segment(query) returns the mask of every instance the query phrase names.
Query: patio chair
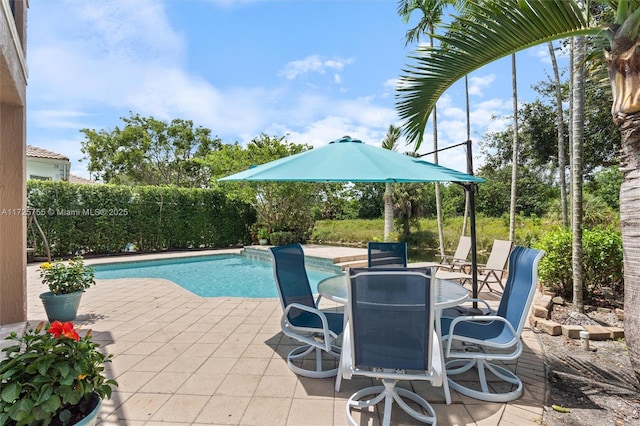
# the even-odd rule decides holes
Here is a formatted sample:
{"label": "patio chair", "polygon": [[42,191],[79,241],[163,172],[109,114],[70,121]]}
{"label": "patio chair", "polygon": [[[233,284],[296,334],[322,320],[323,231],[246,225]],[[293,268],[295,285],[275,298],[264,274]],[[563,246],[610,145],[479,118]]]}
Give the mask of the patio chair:
{"label": "patio chair", "polygon": [[[512,241],[495,239],[493,244],[487,263],[478,265],[478,272],[477,279],[479,284],[478,289],[478,294],[482,289],[486,285],[490,291],[494,291],[490,284],[498,284],[502,290],[504,290],[503,281],[507,263],[513,245]],[[437,277],[443,279],[458,280],[464,283],[471,282],[473,276],[469,273],[443,271],[438,271]]]}
{"label": "patio chair", "polygon": [[458,243],[455,253],[452,255],[440,255],[441,259],[440,262],[420,262],[419,265],[426,267],[436,267],[438,270],[443,269],[454,272],[463,272],[471,266],[467,258],[471,250],[471,237],[465,236],[461,236]]}
{"label": "patio chair", "polygon": [[[432,407],[424,398],[405,388],[395,385],[402,380],[427,380],[437,387],[442,385],[442,362],[439,339],[434,329],[434,289],[426,268],[386,270],[371,268],[355,268],[349,270],[348,293],[348,328],[345,332],[343,351],[343,377],[348,379],[355,375],[381,379],[382,386],[367,387],[354,393],[347,402],[347,418],[350,425],[360,424],[352,417],[352,409],[371,407],[384,400],[384,410],[383,425],[389,425],[394,401],[407,413],[418,421],[436,424],[436,415]],[[413,402],[410,407],[406,400]]]}
{"label": "patio chair", "polygon": [[368,250],[368,267],[407,267],[407,244],[404,242],[369,242],[367,246]]}
{"label": "patio chair", "polygon": [[[497,310],[494,315],[461,316],[454,318],[443,317],[441,323],[448,381],[450,387],[458,392],[476,399],[493,402],[505,402],[519,398],[523,390],[522,382],[514,373],[504,366],[491,363],[495,361],[511,361],[517,359],[523,351],[521,334],[532,303],[537,284],[538,263],[544,255],[544,251],[516,246],[510,254],[510,272]],[[450,377],[462,374],[473,369],[477,370],[477,380],[473,381],[469,376],[462,376],[458,382]],[[496,381],[490,385],[486,370],[496,377]],[[470,387],[474,381],[477,385]]]}
{"label": "patio chair", "polygon": [[[304,377],[321,378],[336,376],[339,368],[324,369],[323,352],[336,359],[340,357],[340,348],[335,344],[344,327],[344,314],[335,312],[327,312],[320,310],[314,300],[305,266],[303,249],[299,243],[290,245],[270,248],[273,264],[274,276],[283,310],[281,321],[281,327],[284,334],[304,344],[292,350],[287,357],[288,366],[293,372]],[[308,356],[315,351],[315,369],[305,368]],[[298,361],[302,366],[296,365]]]}

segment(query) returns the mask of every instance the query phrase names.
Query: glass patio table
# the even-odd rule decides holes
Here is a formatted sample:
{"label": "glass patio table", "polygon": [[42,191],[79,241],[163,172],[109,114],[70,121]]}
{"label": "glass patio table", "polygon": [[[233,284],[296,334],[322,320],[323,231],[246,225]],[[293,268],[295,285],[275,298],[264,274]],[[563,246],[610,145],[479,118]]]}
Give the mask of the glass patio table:
{"label": "glass patio table", "polygon": [[[469,290],[459,283],[443,279],[435,278],[434,301],[434,316],[436,333],[440,339],[442,337],[441,328],[441,317],[443,309],[454,307],[462,304],[469,299]],[[323,279],[317,285],[318,294],[322,297],[335,302],[346,305],[348,300],[347,277],[344,273]],[[444,364],[444,356],[441,346],[441,354],[443,373],[443,385],[446,404],[450,404],[451,400],[446,371]],[[336,391],[340,387],[340,382],[339,377],[336,383]],[[345,314],[345,322],[348,321]]]}
{"label": "glass patio table", "polygon": [[[439,311],[462,304],[469,298],[469,291],[465,287],[458,283],[452,281],[436,278],[434,294],[435,292],[434,310]],[[340,274],[323,279],[319,282],[317,288],[319,293],[322,297],[340,304],[346,304],[348,296],[347,293],[347,278],[345,274]]]}

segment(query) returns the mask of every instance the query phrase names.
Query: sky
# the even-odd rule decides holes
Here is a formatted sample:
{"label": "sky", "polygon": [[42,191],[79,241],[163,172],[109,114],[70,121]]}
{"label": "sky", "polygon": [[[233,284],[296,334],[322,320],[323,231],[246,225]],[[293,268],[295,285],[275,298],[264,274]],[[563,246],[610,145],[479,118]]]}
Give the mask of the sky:
{"label": "sky", "polygon": [[[122,117],[138,114],[168,121],[176,118],[194,121],[194,125],[207,128],[224,142],[245,144],[262,133],[275,137],[285,136],[289,142],[320,146],[346,135],[379,146],[390,124],[401,125],[396,109],[395,88],[398,78],[409,64],[416,45],[405,46],[405,34],[420,16],[406,23],[398,16],[396,0],[30,0],[28,13],[27,58],[29,74],[27,92],[27,143],[65,155],[71,159],[71,174],[90,177],[80,150],[84,128],[109,131],[122,126]],[[487,131],[497,131],[509,124],[512,111],[511,59],[507,56],[469,75],[471,122],[475,170],[483,162],[478,142]],[[467,140],[464,87],[463,80],[448,90],[438,102],[439,148]],[[551,75],[550,60],[546,44],[517,54],[518,100],[531,102],[536,96],[531,86]],[[439,164],[466,172],[465,151],[461,147],[439,153]],[[419,153],[431,152],[433,147],[430,126]],[[400,152],[414,150],[401,139]],[[560,66],[566,66],[566,59],[560,57]]]}

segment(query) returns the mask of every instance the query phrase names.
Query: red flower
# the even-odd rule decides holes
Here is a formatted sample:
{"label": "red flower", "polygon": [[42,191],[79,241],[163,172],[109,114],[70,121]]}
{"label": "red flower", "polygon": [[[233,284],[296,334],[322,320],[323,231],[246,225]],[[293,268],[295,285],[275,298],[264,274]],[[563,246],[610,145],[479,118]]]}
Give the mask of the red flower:
{"label": "red flower", "polygon": [[62,323],[59,321],[54,321],[50,327],[47,331],[52,334],[53,334],[55,338],[59,338],[61,335],[79,342],[80,338],[78,334],[74,328],[73,322],[68,322]]}

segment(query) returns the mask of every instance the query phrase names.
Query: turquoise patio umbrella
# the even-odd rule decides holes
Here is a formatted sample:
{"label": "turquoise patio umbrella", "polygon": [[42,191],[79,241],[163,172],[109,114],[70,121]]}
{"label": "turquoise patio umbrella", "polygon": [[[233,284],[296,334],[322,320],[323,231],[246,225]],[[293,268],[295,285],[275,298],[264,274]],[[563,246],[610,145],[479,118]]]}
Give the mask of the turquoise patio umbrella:
{"label": "turquoise patio umbrella", "polygon": [[[484,179],[425,161],[420,159],[363,143],[362,141],[345,136],[326,145],[266,163],[220,179],[219,181],[287,181],[321,182],[453,182],[461,184],[464,188],[472,193],[476,184],[486,181]],[[475,210],[471,208],[472,261],[473,279],[473,297],[477,297],[477,265],[475,229]]]}
{"label": "turquoise patio umbrella", "polygon": [[266,163],[220,179],[222,181],[246,180],[251,181],[295,181],[318,182],[456,182],[477,183],[484,182],[484,179],[389,150],[365,144],[360,140],[344,137],[326,145]]}

